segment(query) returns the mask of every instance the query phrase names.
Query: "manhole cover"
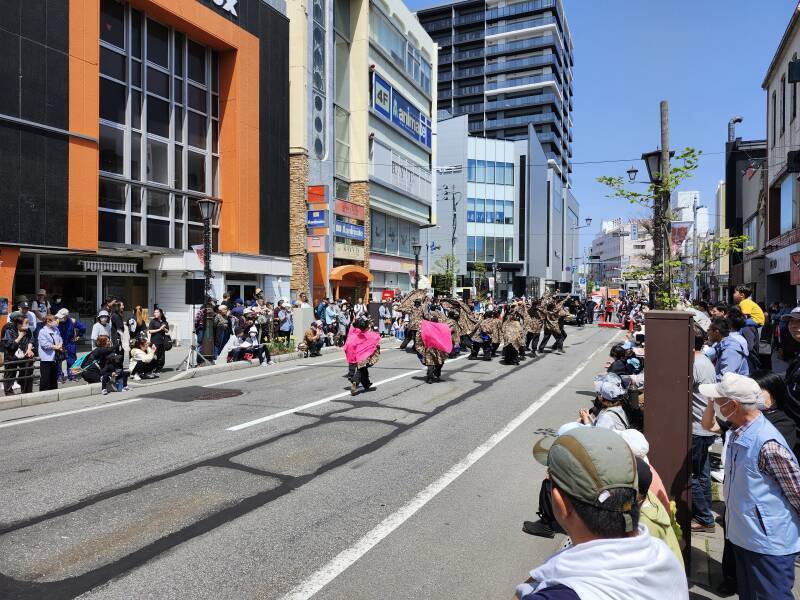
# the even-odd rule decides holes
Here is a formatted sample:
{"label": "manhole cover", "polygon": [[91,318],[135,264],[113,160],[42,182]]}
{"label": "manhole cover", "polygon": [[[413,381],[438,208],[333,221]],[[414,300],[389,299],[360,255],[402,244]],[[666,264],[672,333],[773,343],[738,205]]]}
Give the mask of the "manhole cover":
{"label": "manhole cover", "polygon": [[217,388],[207,388],[199,386],[189,386],[187,387],[157,392],[150,394],[145,394],[140,397],[147,398],[154,398],[177,402],[210,401],[223,399],[242,395],[242,390]]}

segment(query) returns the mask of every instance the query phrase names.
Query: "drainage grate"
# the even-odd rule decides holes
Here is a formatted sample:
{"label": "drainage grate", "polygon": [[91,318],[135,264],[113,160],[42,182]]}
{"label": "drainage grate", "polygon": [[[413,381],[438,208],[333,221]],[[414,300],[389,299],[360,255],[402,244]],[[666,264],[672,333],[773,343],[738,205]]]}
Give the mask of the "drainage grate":
{"label": "drainage grate", "polygon": [[176,402],[211,401],[234,397],[242,395],[242,390],[218,388],[207,388],[199,386],[190,386],[186,387],[161,391],[142,395],[139,397],[148,398],[161,399]]}

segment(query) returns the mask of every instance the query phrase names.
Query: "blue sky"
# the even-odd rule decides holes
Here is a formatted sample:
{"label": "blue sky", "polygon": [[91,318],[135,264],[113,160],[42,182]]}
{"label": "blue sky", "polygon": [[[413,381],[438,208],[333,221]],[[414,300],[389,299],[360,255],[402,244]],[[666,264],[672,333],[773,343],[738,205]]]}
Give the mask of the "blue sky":
{"label": "blue sky", "polygon": [[[659,100],[666,99],[670,104],[672,149],[692,146],[706,151],[695,177],[681,188],[701,191],[701,201],[715,214],[714,197],[718,181],[724,177],[723,155],[728,119],[739,114],[745,119],[737,128],[737,135],[749,140],[765,138],[765,93],[760,89],[764,75],[797,2],[790,0],[605,0],[563,0],[575,47],[574,89],[575,95],[573,158],[575,162],[635,158],[659,145]],[[600,165],[574,165],[574,192],[581,205],[581,218],[592,217],[592,227],[583,231],[582,247],[589,244],[603,219],[644,215],[644,210],[605,197],[605,188],[595,181],[599,175],[624,175],[631,162]],[[432,3],[418,0],[405,0],[412,11]],[[645,165],[637,160],[640,181],[647,178]],[[670,9],[665,15],[661,13],[662,6]]]}

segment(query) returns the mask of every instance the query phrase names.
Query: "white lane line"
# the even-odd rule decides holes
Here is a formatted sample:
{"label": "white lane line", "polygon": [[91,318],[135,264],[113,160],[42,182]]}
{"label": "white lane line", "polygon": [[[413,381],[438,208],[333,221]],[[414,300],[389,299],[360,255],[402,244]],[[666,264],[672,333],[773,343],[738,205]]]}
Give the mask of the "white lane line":
{"label": "white lane line", "polygon": [[449,469],[444,475],[421,491],[415,497],[396,512],[385,519],[352,546],[342,552],[283,597],[282,600],[308,600],[362,557],[370,550],[399,527],[508,436],[524,423],[580,373],[597,353],[606,348],[609,344],[604,344],[589,355],[583,363],[543,396],[526,409],[486,441],[471,452],[461,461]]}
{"label": "white lane line", "polygon": [[[265,416],[254,420],[230,427],[225,430],[229,431],[238,431],[286,416],[345,397],[350,396],[350,392],[346,391],[313,402]],[[425,369],[416,369],[373,383],[372,386],[376,387],[419,373]],[[444,364],[450,364],[467,357],[467,354],[448,361]]]}
{"label": "white lane line", "polygon": [[310,364],[302,365],[276,371],[265,370],[259,374],[207,384],[206,384],[201,387],[210,387],[251,380],[295,371],[308,368],[315,366],[339,361],[343,359],[345,355],[341,354],[338,358],[317,362]]}
{"label": "white lane line", "polygon": [[95,406],[44,415],[0,423],[0,428],[5,428],[65,416],[86,412],[116,407],[140,401],[144,398],[133,398],[125,400],[112,402]]}

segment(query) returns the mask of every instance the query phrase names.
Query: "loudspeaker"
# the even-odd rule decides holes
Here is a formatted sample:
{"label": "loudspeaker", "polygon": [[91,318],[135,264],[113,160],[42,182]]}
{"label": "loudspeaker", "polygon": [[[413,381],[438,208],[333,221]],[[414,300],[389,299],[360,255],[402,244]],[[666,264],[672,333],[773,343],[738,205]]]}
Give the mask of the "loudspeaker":
{"label": "loudspeaker", "polygon": [[204,286],[204,279],[185,279],[185,303],[189,305],[203,305],[205,293]]}

